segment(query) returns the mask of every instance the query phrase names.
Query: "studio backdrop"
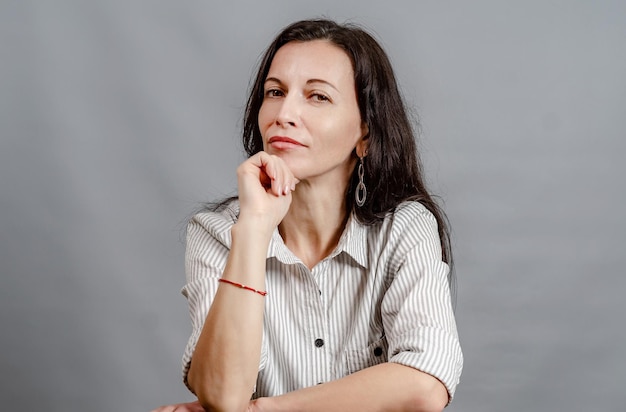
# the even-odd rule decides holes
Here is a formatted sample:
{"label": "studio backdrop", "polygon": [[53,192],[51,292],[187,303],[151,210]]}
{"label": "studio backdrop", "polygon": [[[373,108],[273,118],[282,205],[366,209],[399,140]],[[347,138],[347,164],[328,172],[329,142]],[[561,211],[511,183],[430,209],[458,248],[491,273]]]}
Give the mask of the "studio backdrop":
{"label": "studio backdrop", "polygon": [[626,221],[624,217],[626,154],[626,3],[617,1],[316,1],[215,2],[194,0],[166,1],[1,0],[0,5],[0,406],[1,410],[92,411],[145,411],[162,404],[194,399],[181,382],[181,356],[190,331],[186,302],[180,291],[184,283],[183,234],[186,220],[201,203],[236,193],[235,168],[244,158],[239,136],[249,83],[262,51],[281,28],[298,19],[323,16],[362,24],[379,39],[391,57],[407,106],[420,126],[420,149],[432,191],[439,196],[452,224],[458,283],[457,320],[465,357],[465,371],[450,411],[622,411],[626,401],[625,306]]}

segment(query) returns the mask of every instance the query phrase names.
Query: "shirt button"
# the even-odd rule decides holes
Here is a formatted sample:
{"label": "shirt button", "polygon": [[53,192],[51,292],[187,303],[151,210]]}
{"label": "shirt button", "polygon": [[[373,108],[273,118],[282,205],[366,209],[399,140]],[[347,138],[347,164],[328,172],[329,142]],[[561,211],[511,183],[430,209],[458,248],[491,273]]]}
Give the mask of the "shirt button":
{"label": "shirt button", "polygon": [[381,347],[376,347],[374,350],[374,355],[377,356],[377,357],[382,355],[383,353],[383,351]]}
{"label": "shirt button", "polygon": [[319,338],[315,340],[315,343],[314,341],[316,347],[318,347],[318,348],[323,346],[324,344],[324,343],[323,339]]}

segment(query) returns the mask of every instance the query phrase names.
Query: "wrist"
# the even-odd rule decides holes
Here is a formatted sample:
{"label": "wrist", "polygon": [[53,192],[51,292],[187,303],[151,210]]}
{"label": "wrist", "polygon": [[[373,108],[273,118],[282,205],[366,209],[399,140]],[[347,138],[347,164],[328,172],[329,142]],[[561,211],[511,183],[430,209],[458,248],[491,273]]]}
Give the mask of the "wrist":
{"label": "wrist", "polygon": [[265,241],[269,242],[277,225],[262,218],[258,218],[242,217],[240,216],[236,223],[234,223],[231,229],[231,233],[233,237],[233,241],[236,237],[250,239],[256,242],[261,242]]}
{"label": "wrist", "polygon": [[266,260],[269,246],[273,231],[258,226],[251,222],[240,221],[231,226],[231,232],[232,242],[229,257],[238,259],[242,262],[246,262],[246,266],[253,265],[247,269],[241,268],[239,269],[248,272],[258,265],[264,265]]}
{"label": "wrist", "polygon": [[254,400],[251,404],[252,405],[251,412],[280,412],[281,410],[279,405],[276,401],[277,397],[262,397]]}

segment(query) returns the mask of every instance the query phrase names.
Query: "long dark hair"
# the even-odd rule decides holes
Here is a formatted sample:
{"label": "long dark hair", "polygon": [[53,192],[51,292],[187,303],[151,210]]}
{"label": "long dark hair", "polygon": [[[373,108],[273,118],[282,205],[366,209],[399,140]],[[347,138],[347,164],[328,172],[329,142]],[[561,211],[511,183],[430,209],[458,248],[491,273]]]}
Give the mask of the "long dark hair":
{"label": "long dark hair", "polygon": [[359,179],[355,167],[346,196],[347,213],[353,213],[359,221],[365,224],[373,224],[382,220],[402,202],[408,200],[419,201],[433,214],[437,221],[444,262],[451,264],[452,260],[448,223],[445,214],[426,189],[423,177],[423,169],[417,151],[414,131],[410,122],[388,57],[376,40],[364,30],[353,24],[341,25],[331,20],[317,19],[299,21],[288,26],[274,39],[263,56],[247,102],[243,131],[243,145],[249,157],[264,149],[258,122],[258,116],[264,97],[264,85],[271,63],[278,49],[291,41],[302,42],[317,40],[326,40],[343,49],[352,61],[358,104],[361,116],[370,129],[367,137],[369,141],[368,153],[365,159],[365,182],[367,189],[367,198],[363,206],[357,208],[353,194]]}

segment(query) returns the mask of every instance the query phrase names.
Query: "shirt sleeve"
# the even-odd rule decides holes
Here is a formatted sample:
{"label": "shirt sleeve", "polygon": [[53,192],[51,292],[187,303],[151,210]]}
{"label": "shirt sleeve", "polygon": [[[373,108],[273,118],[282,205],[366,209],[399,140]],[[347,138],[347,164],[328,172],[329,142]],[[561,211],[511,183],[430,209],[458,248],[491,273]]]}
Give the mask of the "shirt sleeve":
{"label": "shirt sleeve", "polygon": [[382,311],[383,321],[389,345],[389,361],[412,367],[436,377],[446,386],[451,401],[462,372],[463,360],[451,300],[450,288],[448,279],[449,267],[442,259],[441,247],[435,217],[426,209],[418,204],[396,212],[394,238],[395,249],[392,260],[393,279],[382,302]]}
{"label": "shirt sleeve", "polygon": [[222,236],[216,236],[214,229],[207,221],[207,216],[197,215],[188,223],[185,259],[186,283],[181,292],[187,299],[192,330],[184,352],[182,362],[184,383],[190,389],[187,379],[192,356],[201,332],[209,309],[218,287],[218,280],[223,272],[228,254],[229,249]]}
{"label": "shirt sleeve", "polygon": [[[236,219],[236,210],[228,209],[222,213],[202,213],[193,217],[187,227],[185,258],[186,283],[180,292],[187,298],[192,330],[183,354],[182,363],[183,380],[188,389],[193,392],[187,379],[192,357],[205,322],[208,312],[218,288],[220,279],[225,268],[231,244],[231,237],[230,230]],[[260,371],[265,365],[267,354],[266,341],[265,336],[262,341]]]}

